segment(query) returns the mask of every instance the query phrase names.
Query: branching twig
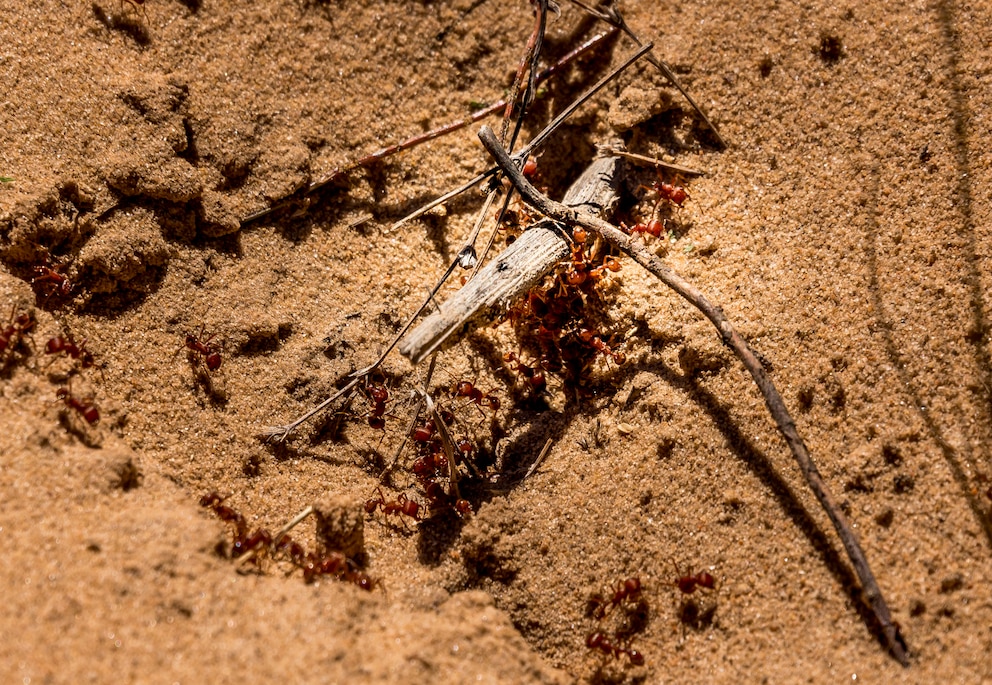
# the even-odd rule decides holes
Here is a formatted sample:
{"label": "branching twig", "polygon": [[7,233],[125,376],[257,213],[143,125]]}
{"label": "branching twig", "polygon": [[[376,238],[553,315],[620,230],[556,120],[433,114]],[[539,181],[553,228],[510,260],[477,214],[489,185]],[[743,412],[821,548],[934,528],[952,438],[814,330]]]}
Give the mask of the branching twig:
{"label": "branching twig", "polygon": [[852,527],[834,500],[811,458],[779,393],[754,352],[732,326],[720,307],[713,304],[696,288],[672,270],[640,243],[607,222],[588,212],[577,210],[551,200],[534,188],[526,179],[502,147],[489,127],[484,125],[479,134],[483,144],[526,202],[550,218],[569,225],[578,225],[598,233],[606,240],[640,264],[703,313],[718,330],[724,343],[730,347],[752,375],[776,424],[783,435],[808,484],[829,517],[843,544],[859,578],[870,608],[882,631],[888,649],[901,664],[908,665],[907,652],[898,628],[892,621],[889,609]]}

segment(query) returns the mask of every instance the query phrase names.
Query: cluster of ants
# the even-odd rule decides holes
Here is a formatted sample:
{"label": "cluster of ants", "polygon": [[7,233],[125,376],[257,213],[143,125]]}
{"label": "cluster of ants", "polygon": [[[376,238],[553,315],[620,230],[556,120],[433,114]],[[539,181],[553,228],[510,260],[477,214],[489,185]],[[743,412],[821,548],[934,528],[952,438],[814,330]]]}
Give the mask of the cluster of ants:
{"label": "cluster of ants", "polygon": [[263,527],[251,531],[243,515],[224,503],[224,499],[218,492],[211,492],[199,499],[201,506],[208,508],[219,518],[233,527],[233,538],[230,553],[231,558],[258,565],[263,558],[287,561],[295,568],[302,570],[304,581],[309,584],[324,576],[351,583],[368,592],[381,585],[381,581],[360,570],[354,562],[339,551],[325,550],[318,552],[308,552],[301,544],[284,534],[275,537]]}
{"label": "cluster of ants", "polygon": [[[572,229],[571,259],[558,267],[552,283],[536,286],[507,313],[522,348],[531,351],[535,361],[525,363],[518,354],[511,352],[504,355],[504,361],[512,371],[520,375],[536,395],[546,390],[546,372],[560,374],[568,384],[577,386],[593,357],[600,355],[620,367],[628,361],[623,351],[615,349],[590,321],[591,304],[599,300],[597,286],[608,273],[621,271],[621,265],[616,257],[602,252],[602,241],[589,239],[588,231],[580,226]],[[637,223],[626,229],[630,233],[660,237],[667,223],[659,218],[659,207],[666,202],[680,209],[690,196],[683,187],[659,179],[646,188],[657,196],[649,220]]]}
{"label": "cluster of ants", "polygon": [[619,366],[626,363],[626,355],[613,347],[589,320],[590,312],[596,309],[589,304],[598,301],[599,295],[596,287],[606,273],[620,271],[621,265],[615,257],[607,255],[600,260],[593,256],[599,247],[589,244],[586,229],[576,228],[573,232],[572,259],[560,268],[551,284],[534,286],[506,315],[513,326],[521,348],[529,350],[535,361],[524,362],[519,354],[511,352],[504,355],[504,361],[512,371],[519,375],[533,392],[540,393],[546,388],[546,372],[560,374],[568,385],[578,385],[593,357],[600,355]]}
{"label": "cluster of ants", "polygon": [[[37,322],[32,312],[17,312],[15,307],[11,311],[8,323],[0,333],[0,366],[5,368],[27,358],[28,354],[37,351],[30,333],[35,329]],[[63,355],[73,360],[76,370],[80,372],[96,365],[95,359],[91,352],[85,348],[86,339],[78,343],[69,335],[58,335],[49,339],[44,346],[44,353],[51,356]],[[99,411],[92,398],[81,399],[71,393],[71,384],[57,388],[56,398],[90,425],[96,424],[100,417]]]}
{"label": "cluster of ants", "polygon": [[[589,598],[587,606],[587,616],[596,620],[596,629],[586,637],[586,648],[617,660],[625,656],[634,667],[644,665],[645,659],[643,654],[630,646],[634,635],[644,630],[647,624],[649,607],[644,595],[642,582],[639,577],[633,576],[617,582],[607,593],[596,593]],[[685,597],[692,596],[698,589],[714,591],[716,584],[715,578],[708,572],[691,573],[683,575],[676,564],[676,577],[671,583]],[[687,619],[684,602],[679,614],[683,620]]]}
{"label": "cluster of ants", "polygon": [[636,234],[649,235],[655,238],[660,237],[665,231],[667,222],[659,218],[659,208],[663,202],[667,202],[681,210],[689,195],[684,187],[668,183],[659,179],[651,184],[647,189],[654,192],[656,197],[654,205],[650,214],[650,219],[646,222],[638,222],[629,227],[625,227],[630,234]]}
{"label": "cluster of ants", "polygon": [[[421,421],[415,421],[409,436],[417,455],[411,468],[427,500],[426,509],[432,513],[452,511],[463,517],[472,512],[471,504],[458,495],[452,477],[452,470],[466,464],[472,469],[471,460],[476,451],[476,444],[468,436],[452,440],[447,431],[457,423],[455,413],[448,409],[440,409],[431,416]],[[376,495],[366,501],[365,510],[370,516],[380,509],[387,518],[392,515],[409,518],[417,522],[422,521],[421,504],[402,493],[394,500],[387,500],[381,489],[377,488]],[[485,393],[468,380],[460,380],[451,389],[454,400],[462,399],[467,404],[474,404],[485,417],[484,410],[498,411],[502,403],[493,392]],[[368,382],[364,388],[372,405],[367,416],[368,425],[378,430],[385,427],[386,405],[389,400],[389,391],[384,385]],[[447,490],[443,484],[445,480],[450,484]],[[438,419],[442,425],[439,430]]]}

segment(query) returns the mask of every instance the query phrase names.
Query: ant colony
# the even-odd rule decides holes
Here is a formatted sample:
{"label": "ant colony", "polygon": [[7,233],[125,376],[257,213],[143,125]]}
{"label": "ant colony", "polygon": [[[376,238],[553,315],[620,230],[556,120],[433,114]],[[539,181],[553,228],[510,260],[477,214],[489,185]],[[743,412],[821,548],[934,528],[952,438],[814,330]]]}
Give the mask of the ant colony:
{"label": "ant colony", "polygon": [[[396,223],[414,219],[474,185],[486,183],[487,197],[471,235],[451,260],[443,276],[374,362],[343,376],[330,397],[290,423],[266,429],[262,438],[275,450],[308,420],[326,411],[335,432],[347,421],[379,443],[368,451],[379,482],[360,495],[359,516],[398,535],[426,534],[444,524],[457,529],[488,501],[530,476],[548,453],[551,443],[528,463],[511,468],[495,453],[505,422],[527,410],[546,408],[552,397],[575,406],[598,393],[594,378],[599,371],[614,373],[629,364],[625,328],[609,320],[606,292],[612,275],[636,263],[699,309],[753,377],[817,500],[827,509],[864,589],[868,608],[894,658],[905,664],[905,647],[850,523],[834,503],[759,357],[715,304],[658,258],[655,240],[681,231],[679,214],[692,199],[683,184],[700,172],[627,153],[619,143],[608,143],[558,204],[533,186],[541,172],[534,159],[540,147],[577,108],[642,57],[686,96],[717,149],[725,142],[671,72],[643,46],[571,104],[529,142],[515,150],[521,122],[536,97],[537,86],[573,59],[621,32],[637,40],[612,2],[594,9],[575,3],[612,28],[542,72],[538,67],[549,3],[536,1],[538,20],[508,99],[467,119],[373,153],[244,218],[244,225],[309,204],[312,194],[355,170],[493,114],[504,112],[499,134],[484,126],[479,137],[496,164],[468,183]],[[261,569],[268,562],[299,570],[306,583],[325,578],[351,583],[366,591],[383,586],[365,570],[372,561],[361,548],[343,550],[327,535],[309,552],[288,533],[316,510],[309,506],[276,532],[255,529],[215,491],[204,495],[201,504],[231,527],[230,555],[243,568]],[[647,574],[637,571],[589,600],[587,617],[592,623],[583,647],[602,661],[639,668],[651,660],[632,644],[649,622]],[[493,350],[491,368],[477,376],[449,377],[437,354],[482,326],[507,325],[516,340],[510,347]],[[716,608],[716,580],[708,571],[684,574],[676,567],[676,577],[664,584],[679,596],[682,625],[706,626]],[[207,379],[222,366],[221,346],[202,329],[183,341],[192,365]],[[61,297],[68,286],[54,265],[39,269],[35,287],[50,297]],[[394,349],[418,366],[414,383],[387,371],[383,363]],[[91,424],[98,416],[91,400],[75,398],[67,389],[58,398]],[[486,220],[495,218],[493,234],[509,247],[492,257],[478,237]],[[462,288],[440,303],[441,287],[460,266],[465,272]],[[84,363],[84,348],[65,337],[52,348]],[[9,339],[17,338],[23,327],[11,323]],[[492,387],[495,378],[502,378],[506,387]]]}

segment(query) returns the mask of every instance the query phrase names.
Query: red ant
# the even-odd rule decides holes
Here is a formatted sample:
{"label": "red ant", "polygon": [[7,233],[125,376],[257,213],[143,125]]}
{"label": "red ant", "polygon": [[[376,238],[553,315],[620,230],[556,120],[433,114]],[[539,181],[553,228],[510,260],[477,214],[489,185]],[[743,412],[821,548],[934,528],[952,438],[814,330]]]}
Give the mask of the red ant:
{"label": "red ant", "polygon": [[384,515],[388,517],[390,515],[402,515],[410,517],[416,521],[420,521],[419,514],[419,504],[415,501],[408,498],[405,493],[401,493],[395,501],[386,501],[381,488],[377,488],[378,497],[367,500],[365,504],[365,509],[368,514],[373,514],[377,508],[381,508]]}
{"label": "red ant", "polygon": [[[363,590],[370,591],[382,584],[380,580],[371,578],[368,574],[354,569],[351,561],[342,552],[332,551],[328,552],[322,557],[314,553],[304,553],[301,545],[290,541],[289,545],[291,560],[303,570],[304,581],[309,584],[315,582],[319,576],[328,575],[340,580],[351,582]],[[284,545],[281,541],[277,549]]]}
{"label": "red ant", "polygon": [[370,427],[380,430],[384,430],[385,426],[385,420],[386,404],[389,399],[389,394],[388,389],[382,384],[367,383],[366,390],[373,404],[373,408],[371,409],[367,420]]}
{"label": "red ant", "polygon": [[80,343],[75,343],[71,336],[67,338],[60,335],[49,339],[45,347],[45,354],[51,355],[55,354],[64,353],[69,357],[73,359],[79,360],[81,368],[87,368],[91,367],[96,363],[92,353],[85,349],[86,340],[85,339]]}
{"label": "red ant", "polygon": [[591,603],[596,606],[591,615],[600,620],[606,616],[610,611],[628,600],[635,601],[640,599],[642,587],[639,577],[632,577],[622,581],[618,581],[614,589],[613,597],[608,601],[601,595],[592,596]]}
{"label": "red ant", "polygon": [[204,507],[212,509],[217,516],[222,520],[235,526],[235,541],[247,539],[248,532],[247,523],[242,515],[235,510],[223,504],[225,498],[216,492],[212,492],[200,498],[200,505]]}
{"label": "red ant", "polygon": [[202,325],[199,334],[186,333],[184,345],[190,352],[190,356],[198,361],[202,359],[205,363],[208,371],[216,371],[221,367],[222,359],[219,349],[220,346],[212,341],[216,334],[212,334],[205,339],[201,339],[204,334],[204,328]]}
{"label": "red ant", "polygon": [[652,183],[652,187],[658,194],[661,198],[667,200],[681,209],[684,203],[690,196],[683,187],[670,184],[660,181]]}
{"label": "red ant", "polygon": [[676,562],[676,573],[680,576],[674,581],[674,585],[684,594],[693,594],[697,588],[703,588],[711,590],[715,588],[715,580],[713,576],[706,571],[696,574],[682,575]]}
{"label": "red ant", "polygon": [[68,297],[74,289],[74,285],[65,274],[60,272],[57,267],[50,264],[35,266],[33,270],[36,275],[31,279],[32,286],[38,292],[48,298],[53,296]]}
{"label": "red ant", "polygon": [[88,424],[93,425],[97,423],[100,417],[98,409],[93,403],[92,398],[80,400],[72,395],[68,387],[59,387],[56,393],[58,399],[66,404],[66,406],[76,411]]}
{"label": "red ant", "polygon": [[606,655],[619,659],[622,654],[626,654],[633,665],[638,666],[644,665],[645,661],[644,657],[641,653],[634,649],[622,647],[610,641],[603,632],[597,631],[589,635],[586,640],[586,646],[590,649],[598,650]]}
{"label": "red ant", "polygon": [[10,322],[0,333],[0,355],[9,347],[12,349],[19,343],[24,334],[33,329],[36,323],[32,313],[28,312],[19,314],[15,317],[16,307],[11,310]]}
{"label": "red ant", "polygon": [[259,529],[250,535],[235,539],[233,544],[232,555],[235,557],[239,557],[251,551],[258,550],[266,550],[270,549],[273,542],[271,534],[265,529]]}
{"label": "red ant", "polygon": [[433,420],[427,419],[423,424],[414,430],[411,436],[415,442],[425,443],[430,442],[436,431],[436,426]]}
{"label": "red ant", "polygon": [[646,223],[638,223],[629,229],[629,233],[647,233],[654,237],[660,237],[665,227],[664,223],[658,219],[652,219]]}
{"label": "red ant", "polygon": [[462,380],[458,382],[454,388],[456,396],[465,397],[482,409],[487,408],[498,411],[501,405],[500,401],[496,395],[491,393],[485,395],[469,381]]}
{"label": "red ant", "polygon": [[472,513],[472,507],[470,502],[464,499],[457,499],[453,496],[446,493],[442,485],[435,480],[430,480],[425,483],[425,493],[429,501],[430,510],[449,510],[453,509],[458,515],[464,518]]}
{"label": "red ant", "polygon": [[513,371],[520,373],[531,387],[537,392],[543,391],[547,385],[544,370],[538,366],[536,368],[523,363],[514,352],[509,352],[504,354],[503,358],[504,362],[510,364]]}
{"label": "red ant", "polygon": [[583,342],[588,344],[605,356],[611,357],[618,366],[625,364],[626,360],[625,353],[618,351],[614,352],[602,339],[595,330],[580,328],[578,332],[578,336]]}

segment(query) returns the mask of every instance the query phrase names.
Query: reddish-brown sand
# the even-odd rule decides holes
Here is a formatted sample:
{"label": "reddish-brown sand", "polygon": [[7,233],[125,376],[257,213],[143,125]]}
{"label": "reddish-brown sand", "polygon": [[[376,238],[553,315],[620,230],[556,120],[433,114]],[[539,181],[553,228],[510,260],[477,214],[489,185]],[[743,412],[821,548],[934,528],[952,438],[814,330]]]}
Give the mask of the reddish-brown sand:
{"label": "reddish-brown sand", "polygon": [[[33,336],[4,353],[0,389],[0,681],[7,683],[464,682],[987,682],[992,676],[992,368],[990,364],[992,9],[985,2],[624,2],[627,20],[674,69],[732,144],[721,151],[682,98],[646,65],[635,67],[567,122],[541,156],[542,182],[557,197],[589,160],[594,144],[620,131],[632,149],[706,171],[691,182],[674,241],[652,241],[655,251],[717,301],[766,360],[827,482],[850,516],[912,653],[908,670],[889,657],[857,608],[858,588],[839,540],[803,481],[750,378],[699,315],[628,260],[602,290],[608,329],[630,360],[622,368],[598,359],[587,372],[581,396],[553,376],[543,410],[523,398],[519,380],[500,357],[516,346],[508,325],[482,331],[438,357],[437,385],[469,377],[504,400],[493,426],[502,470],[527,469],[548,437],[554,446],[533,475],[508,487],[473,487],[474,515],[441,517],[408,529],[378,512],[364,522],[365,572],[382,582],[372,593],[333,578],[309,585],[284,562],[270,559],[245,574],[224,554],[231,530],[197,502],[216,490],[255,527],[277,528],[305,506],[326,498],[359,506],[371,495],[408,419],[403,400],[421,373],[395,352],[384,365],[394,391],[385,436],[348,417],[338,437],[321,421],[307,424],[281,446],[257,438],[265,425],[286,423],[328,395],[342,375],[370,362],[421,300],[470,230],[479,195],[470,192],[439,215],[387,233],[395,219],[487,165],[475,126],[352,175],[349,188],[319,193],[307,213],[282,212],[239,230],[239,219],[349,160],[456,118],[504,95],[533,24],[526,2],[374,2],[178,0],[63,2],[6,3],[0,22],[0,308],[36,312]],[[586,612],[589,595],[631,575],[641,578],[646,612],[629,642],[647,663],[601,657],[584,646],[598,622]],[[531,133],[632,49],[620,40],[548,83],[524,133]],[[552,60],[602,29],[567,2],[548,30],[547,53]],[[185,335],[202,327],[222,343],[223,366],[209,375],[180,352]],[[59,333],[83,340],[99,365],[75,374],[72,359],[44,355],[45,342]],[[68,296],[38,294],[30,283],[46,249],[75,287]],[[718,586],[687,601],[674,586],[675,566],[713,574]],[[101,421],[91,428],[55,394],[70,377],[74,396],[98,405]],[[385,494],[423,498],[405,455]],[[314,546],[310,519],[293,534]],[[620,626],[620,610],[602,623],[608,633]],[[360,394],[350,407],[359,416],[370,404]]]}

